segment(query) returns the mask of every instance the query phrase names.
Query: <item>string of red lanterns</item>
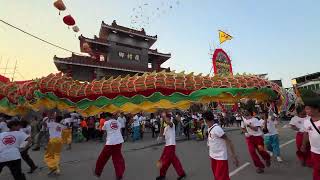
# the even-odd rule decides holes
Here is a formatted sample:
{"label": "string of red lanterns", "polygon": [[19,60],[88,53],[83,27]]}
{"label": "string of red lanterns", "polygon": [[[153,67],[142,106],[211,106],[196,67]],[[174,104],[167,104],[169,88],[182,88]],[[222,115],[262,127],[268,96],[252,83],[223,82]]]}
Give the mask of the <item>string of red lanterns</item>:
{"label": "string of red lanterns", "polygon": [[[63,22],[69,27],[73,26],[72,27],[72,30],[76,33],[80,31],[79,27],[76,24],[76,22],[74,18],[69,14],[69,15],[64,16],[63,18]],[[63,1],[61,0],[56,0],[53,4],[55,8],[59,10],[59,14],[60,16],[61,12],[66,10],[67,9]]]}

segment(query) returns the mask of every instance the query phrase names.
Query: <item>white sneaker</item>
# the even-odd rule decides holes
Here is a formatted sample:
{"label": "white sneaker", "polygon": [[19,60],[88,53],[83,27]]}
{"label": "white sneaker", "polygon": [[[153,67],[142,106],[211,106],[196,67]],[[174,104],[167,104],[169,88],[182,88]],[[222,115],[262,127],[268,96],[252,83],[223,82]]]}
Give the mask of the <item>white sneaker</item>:
{"label": "white sneaker", "polygon": [[273,152],[269,151],[267,151],[271,158],[272,156],[273,158]]}
{"label": "white sneaker", "polygon": [[278,162],[283,162],[282,158],[279,156],[276,158]]}

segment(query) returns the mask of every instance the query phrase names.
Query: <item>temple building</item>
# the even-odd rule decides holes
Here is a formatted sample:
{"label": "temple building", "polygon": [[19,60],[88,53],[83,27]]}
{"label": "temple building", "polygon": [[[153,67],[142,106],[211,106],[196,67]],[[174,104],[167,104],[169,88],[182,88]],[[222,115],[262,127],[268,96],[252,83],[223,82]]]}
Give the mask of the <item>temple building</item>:
{"label": "temple building", "polygon": [[70,57],[64,58],[54,56],[54,62],[58,70],[70,75],[75,79],[82,81],[90,81],[94,79],[100,79],[104,77],[107,78],[111,76],[125,76],[129,74],[131,75],[140,73],[166,70],[170,72],[170,68],[162,68],[161,65],[171,57],[171,54],[161,53],[156,50],[158,49],[151,49],[152,45],[157,41],[157,36],[151,36],[147,35],[144,29],[140,30],[140,31],[118,25],[115,20],[111,25],[105,24],[102,20],[99,36],[96,36],[92,39],[82,36],[79,37],[80,43],[80,49],[82,53],[88,54],[87,56],[74,54]]}
{"label": "temple building", "polygon": [[314,73],[298,77],[292,79],[292,84],[297,86],[299,90],[300,89],[306,89],[315,91],[320,93],[320,72],[315,72],[317,73]]}

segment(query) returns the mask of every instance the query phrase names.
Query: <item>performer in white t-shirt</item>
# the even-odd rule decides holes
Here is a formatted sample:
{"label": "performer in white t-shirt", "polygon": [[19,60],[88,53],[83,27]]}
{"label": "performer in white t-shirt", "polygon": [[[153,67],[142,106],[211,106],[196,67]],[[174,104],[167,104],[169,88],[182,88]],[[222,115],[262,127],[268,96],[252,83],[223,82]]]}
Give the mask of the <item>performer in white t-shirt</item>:
{"label": "performer in white t-shirt", "polygon": [[104,168],[105,165],[111,156],[112,156],[113,164],[115,169],[116,177],[117,180],[122,180],[125,169],[125,163],[121,150],[122,144],[124,140],[121,133],[121,123],[115,119],[115,118],[112,114],[108,114],[108,119],[104,124],[102,128],[106,133],[107,134],[106,139],[106,144],[103,149],[99,156],[97,162],[96,160],[95,176],[100,177]]}
{"label": "performer in white t-shirt", "polygon": [[228,158],[227,147],[229,147],[233,161],[237,167],[239,165],[239,161],[235,153],[234,147],[231,141],[226,135],[224,131],[218,123],[219,122],[215,122],[214,117],[212,112],[208,111],[209,112],[205,112],[202,116],[208,126],[208,138],[209,154],[211,161],[211,166],[214,176],[215,180],[230,180],[229,173],[228,162]]}
{"label": "performer in white t-shirt", "polygon": [[180,161],[176,155],[175,151],[176,147],[175,125],[174,124],[171,120],[171,116],[168,112],[163,112],[161,115],[164,122],[167,126],[163,129],[163,134],[160,134],[160,136],[164,136],[165,138],[165,147],[162,154],[160,159],[157,164],[160,169],[160,176],[157,177],[156,180],[164,180],[166,175],[166,173],[170,165],[172,164],[176,171],[179,177],[176,179],[180,180],[184,179],[186,176],[185,172],[182,166]]}
{"label": "performer in white t-shirt", "polygon": [[48,175],[53,174],[51,173],[60,174],[60,165],[62,146],[63,146],[62,139],[62,130],[66,128],[65,126],[61,124],[62,118],[62,116],[56,116],[54,121],[49,121],[45,124],[45,128],[48,128],[49,132],[49,140],[45,154],[44,160],[46,163],[48,167],[49,171]]}
{"label": "performer in white t-shirt", "polygon": [[9,132],[4,132],[0,134],[0,174],[2,170],[6,166],[10,169],[11,173],[15,180],[26,180],[25,176],[22,172],[21,165],[21,156],[19,150],[21,149],[23,150],[31,144],[31,140],[30,136],[25,133],[21,131],[19,131],[20,127],[20,123],[17,121],[10,121],[8,124]]}
{"label": "performer in white t-shirt", "polygon": [[301,148],[301,152],[306,152],[306,148],[309,141],[310,142],[311,148],[311,155],[313,171],[313,180],[320,180],[320,94],[316,94],[316,93],[311,91],[311,92],[307,90],[308,91],[302,91],[301,96],[306,108],[305,108],[307,113],[310,117],[310,119],[306,120],[304,123],[305,130],[303,144]]}
{"label": "performer in white t-shirt", "polygon": [[263,173],[264,171],[265,166],[257,154],[256,150],[257,151],[266,163],[266,167],[270,167],[271,163],[270,158],[271,158],[269,154],[265,149],[264,147],[264,143],[263,134],[261,126],[262,126],[261,121],[260,121],[256,118],[253,117],[253,112],[251,111],[246,111],[244,115],[242,124],[241,126],[245,132],[247,145],[248,147],[249,153],[256,167],[256,172],[259,173]]}
{"label": "performer in white t-shirt", "polygon": [[296,132],[296,149],[297,147],[296,155],[297,157],[300,161],[302,166],[305,166],[312,167],[311,154],[310,148],[311,150],[310,144],[307,144],[305,152],[303,152],[301,151],[301,147],[303,143],[303,138],[305,130],[304,127],[304,123],[310,119],[310,117],[308,117],[306,113],[305,108],[303,105],[299,105],[298,107],[297,105],[296,111],[297,115],[292,118],[289,124],[290,124],[291,129],[295,130]]}

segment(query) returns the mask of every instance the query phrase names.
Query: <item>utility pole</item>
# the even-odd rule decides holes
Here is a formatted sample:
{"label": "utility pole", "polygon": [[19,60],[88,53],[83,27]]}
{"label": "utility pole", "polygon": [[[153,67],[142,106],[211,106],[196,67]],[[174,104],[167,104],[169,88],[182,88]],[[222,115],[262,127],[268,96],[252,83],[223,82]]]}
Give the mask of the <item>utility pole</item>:
{"label": "utility pole", "polygon": [[17,58],[16,60],[13,72],[12,79],[12,81],[13,83],[14,79],[17,67]]}
{"label": "utility pole", "polygon": [[5,76],[6,74],[6,73],[8,66],[9,59],[8,59],[5,67],[4,74]]}

